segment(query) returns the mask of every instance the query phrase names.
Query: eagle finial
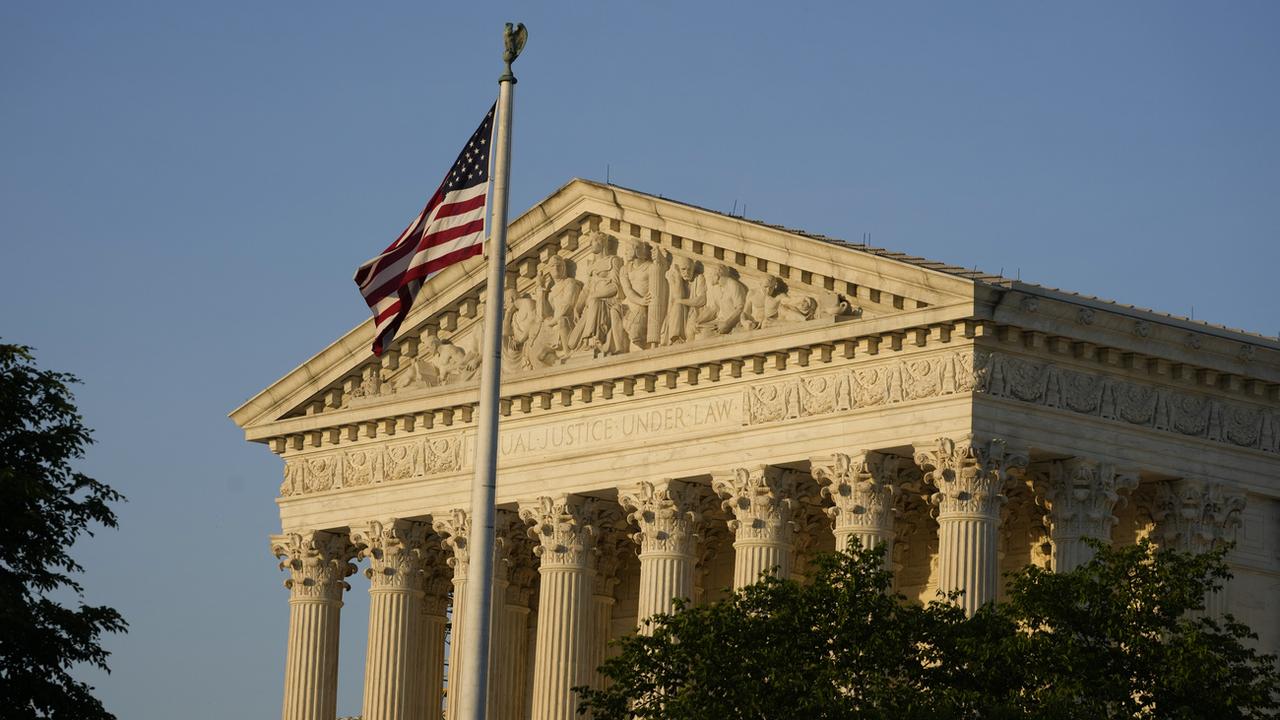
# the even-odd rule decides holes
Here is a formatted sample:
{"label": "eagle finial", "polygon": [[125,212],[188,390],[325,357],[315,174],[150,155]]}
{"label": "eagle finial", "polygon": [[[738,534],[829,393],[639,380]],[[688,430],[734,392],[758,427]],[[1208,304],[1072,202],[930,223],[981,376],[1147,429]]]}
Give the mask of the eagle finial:
{"label": "eagle finial", "polygon": [[514,27],[511,23],[506,23],[504,30],[504,41],[505,45],[504,60],[508,66],[508,72],[510,72],[510,64],[515,61],[521,52],[526,42],[528,34],[526,27],[521,23],[516,23]]}

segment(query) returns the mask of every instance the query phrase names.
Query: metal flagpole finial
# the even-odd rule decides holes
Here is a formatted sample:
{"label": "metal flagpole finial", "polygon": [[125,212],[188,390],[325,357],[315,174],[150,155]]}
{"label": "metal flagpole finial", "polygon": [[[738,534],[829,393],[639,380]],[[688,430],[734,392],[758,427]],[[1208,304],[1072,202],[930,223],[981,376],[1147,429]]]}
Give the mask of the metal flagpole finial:
{"label": "metal flagpole finial", "polygon": [[521,23],[516,23],[514,27],[511,23],[506,23],[504,30],[504,40],[505,48],[503,57],[506,64],[504,74],[499,78],[499,82],[517,82],[513,74],[511,65],[519,56],[526,42],[528,35],[526,27]]}

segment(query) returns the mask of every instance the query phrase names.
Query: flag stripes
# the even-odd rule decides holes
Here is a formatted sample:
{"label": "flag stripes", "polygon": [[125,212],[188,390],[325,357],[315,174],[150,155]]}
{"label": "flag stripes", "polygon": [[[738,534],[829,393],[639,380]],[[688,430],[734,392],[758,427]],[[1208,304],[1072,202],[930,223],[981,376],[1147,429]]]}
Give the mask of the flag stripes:
{"label": "flag stripes", "polygon": [[411,307],[419,289],[425,281],[445,267],[480,254],[484,237],[488,182],[488,160],[494,112],[491,108],[427,204],[411,224],[381,254],[362,265],[353,277],[375,318],[375,338],[372,349],[377,357],[390,344]]}

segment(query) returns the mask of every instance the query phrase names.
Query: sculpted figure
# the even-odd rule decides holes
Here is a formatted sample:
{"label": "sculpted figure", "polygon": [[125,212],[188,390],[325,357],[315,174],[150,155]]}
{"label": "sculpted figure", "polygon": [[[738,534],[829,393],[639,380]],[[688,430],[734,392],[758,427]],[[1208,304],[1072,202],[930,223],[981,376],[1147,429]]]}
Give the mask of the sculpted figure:
{"label": "sculpted figure", "polygon": [[732,270],[723,264],[716,263],[710,266],[710,281],[707,286],[705,305],[699,310],[696,320],[696,330],[698,338],[728,334],[738,327],[746,303],[747,287],[735,277]]}
{"label": "sculpted figure", "polygon": [[542,325],[534,353],[535,362],[549,367],[568,355],[574,346],[572,341],[575,309],[584,284],[569,275],[565,258],[554,254],[548,260],[547,271],[539,280],[538,307]]}
{"label": "sculpted figure", "polygon": [[505,367],[513,369],[530,369],[535,367],[531,355],[531,348],[536,344],[542,329],[542,321],[537,302],[526,294],[518,294],[512,289],[507,288],[503,324],[503,335],[502,350]]}
{"label": "sculpted figure", "polygon": [[818,309],[818,302],[813,296],[791,293],[780,278],[768,274],[759,286],[751,290],[748,295],[742,321],[743,328],[756,329],[778,324],[808,320],[815,317]]}
{"label": "sculpted figure", "polygon": [[816,315],[818,304],[816,299],[808,295],[793,295],[789,293],[783,295],[779,308],[778,315],[779,319],[784,322],[793,322],[813,319]]}
{"label": "sculpted figure", "polygon": [[782,280],[774,275],[767,275],[759,285],[749,291],[747,298],[742,320],[743,327],[747,329],[758,329],[774,324],[778,320],[782,301]]}
{"label": "sculpted figure", "polygon": [[660,338],[661,323],[666,303],[666,280],[663,274],[661,249],[654,244],[648,244],[637,240],[629,243],[628,257],[619,274],[620,285],[625,299],[625,328],[627,336],[638,350],[656,346]]}
{"label": "sculpted figure", "polygon": [[684,256],[674,256],[666,273],[668,289],[668,300],[667,309],[661,331],[663,344],[672,344],[686,342],[696,337],[696,325],[695,321],[698,311],[706,305],[706,277],[699,273],[696,262],[691,258]]}
{"label": "sculpted figure", "polygon": [[622,292],[619,277],[623,261],[611,252],[612,237],[599,231],[588,234],[592,250],[591,255],[584,264],[584,285],[576,303],[577,322],[570,337],[570,344],[573,349],[591,350],[593,354],[608,355],[626,353],[628,342],[622,322]]}
{"label": "sculpted figure", "polygon": [[408,372],[403,375],[397,387],[405,387],[413,385],[437,386],[458,381],[465,381],[473,378],[478,370],[480,358],[474,353],[470,353],[448,341],[444,341],[434,336],[426,336],[422,339],[418,354]]}

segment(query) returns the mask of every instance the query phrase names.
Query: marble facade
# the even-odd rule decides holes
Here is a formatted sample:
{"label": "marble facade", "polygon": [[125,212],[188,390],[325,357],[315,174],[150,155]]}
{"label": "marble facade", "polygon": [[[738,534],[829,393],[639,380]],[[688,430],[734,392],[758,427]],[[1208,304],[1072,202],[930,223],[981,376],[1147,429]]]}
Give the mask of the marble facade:
{"label": "marble facade", "polygon": [[[1087,538],[1123,544],[1148,536],[1163,545],[1200,550],[1232,541],[1233,584],[1209,601],[1253,626],[1266,650],[1280,651],[1280,619],[1265,601],[1280,590],[1280,344],[1277,340],[730,217],[616,187],[575,180],[511,223],[502,399],[490,717],[568,720],[575,716],[571,686],[601,682],[595,670],[614,636],[645,629],[644,619],[681,597],[704,603],[768,570],[802,578],[808,557],[852,538],[886,544],[898,591],[923,600],[956,588],[969,609],[1001,595],[1001,573],[1031,562],[1065,570],[1088,560]],[[344,592],[370,592],[364,719],[446,717],[445,622],[465,634],[468,619],[452,612],[465,592],[484,262],[478,258],[443,271],[426,287],[394,346],[379,360],[369,353],[373,324],[364,323],[231,414],[249,440],[266,444],[282,458],[281,531],[270,543],[288,577],[290,616],[282,718],[328,720],[335,718],[338,629]]]}

